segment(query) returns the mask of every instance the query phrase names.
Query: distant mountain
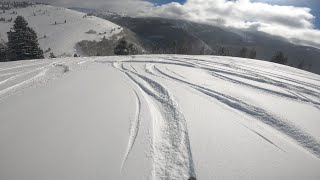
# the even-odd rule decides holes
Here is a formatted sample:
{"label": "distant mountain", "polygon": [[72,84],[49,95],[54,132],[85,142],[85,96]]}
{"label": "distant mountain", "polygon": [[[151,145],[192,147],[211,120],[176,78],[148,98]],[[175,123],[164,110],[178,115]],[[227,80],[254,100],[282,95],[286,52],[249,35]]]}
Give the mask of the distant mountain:
{"label": "distant mountain", "polygon": [[58,57],[64,57],[73,56],[75,53],[79,55],[87,55],[78,47],[78,43],[85,40],[88,41],[100,41],[105,37],[106,39],[115,38],[123,31],[123,28],[107,20],[92,16],[88,16],[84,13],[64,8],[41,4],[39,5],[33,5],[23,8],[13,8],[4,12],[1,10],[0,18],[4,19],[4,21],[0,21],[0,36],[7,42],[7,37],[6,33],[12,28],[14,19],[19,15],[23,16],[28,22],[30,26],[37,32],[39,44],[45,53],[45,57],[49,57],[50,53],[54,53]]}
{"label": "distant mountain", "polygon": [[320,50],[316,48],[304,46],[297,45],[290,43],[285,39],[280,37],[274,36],[261,32],[250,30],[245,30],[228,28],[224,28],[207,25],[199,24],[190,22],[175,20],[166,20],[169,22],[179,27],[184,29],[193,34],[214,49],[222,46],[228,48],[236,57],[242,47],[254,48],[257,52],[257,59],[266,60],[270,60],[276,51],[283,51],[288,57],[288,65],[295,67],[301,66],[302,69],[310,71],[316,73],[320,74]]}
{"label": "distant mountain", "polygon": [[288,65],[306,70],[315,73],[320,74],[320,49],[292,44],[283,38],[252,30],[225,28],[202,24],[181,20],[177,20],[158,18],[153,18],[145,17],[135,18],[104,11],[86,9],[86,11],[83,11],[108,20],[131,30],[142,43],[143,47],[149,51],[149,53],[167,53],[190,54],[216,54],[219,48],[224,47],[228,49],[233,56],[237,56],[243,47],[254,48],[257,53],[257,59],[269,61],[274,54],[278,51],[283,51],[288,57]]}
{"label": "distant mountain", "polygon": [[179,54],[210,54],[213,52],[212,48],[205,43],[205,42],[186,30],[178,27],[170,22],[166,19],[152,18],[133,18],[122,14],[112,13],[114,12],[96,10],[81,8],[73,8],[71,9],[76,10],[95,16],[100,17],[107,20],[115,23],[125,28],[131,32],[131,35],[133,35],[138,39],[139,43],[148,53],[159,54],[170,54],[174,53]]}

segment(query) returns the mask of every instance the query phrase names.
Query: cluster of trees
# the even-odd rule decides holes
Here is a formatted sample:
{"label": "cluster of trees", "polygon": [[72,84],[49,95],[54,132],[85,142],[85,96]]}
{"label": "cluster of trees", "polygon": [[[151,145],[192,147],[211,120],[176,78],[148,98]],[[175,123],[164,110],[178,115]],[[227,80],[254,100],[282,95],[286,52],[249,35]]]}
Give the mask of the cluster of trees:
{"label": "cluster of trees", "polygon": [[[5,22],[6,21],[6,19],[2,17],[1,16],[0,21]],[[7,20],[8,22],[12,22],[13,18],[12,17],[8,19]]]}
{"label": "cluster of trees", "polygon": [[279,51],[275,53],[273,57],[272,55],[271,62],[272,62],[280,64],[287,64],[288,57],[281,51]]}
{"label": "cluster of trees", "polygon": [[217,50],[216,55],[223,56],[232,56],[232,55],[228,48],[222,47],[221,47]]}
{"label": "cluster of trees", "polygon": [[123,40],[120,40],[116,47],[114,49],[114,54],[117,55],[134,55],[138,53],[138,51],[136,47],[135,47],[133,43],[128,43],[125,39],[121,39]]}
{"label": "cluster of trees", "polygon": [[213,55],[226,56],[232,56],[245,58],[256,59],[257,54],[255,49],[253,48],[250,49],[246,47],[241,48],[239,52],[234,55],[231,52],[228,48],[224,47],[219,47],[217,51],[215,52],[217,53],[213,53]]}
{"label": "cluster of trees", "polygon": [[10,1],[6,2],[0,2],[0,9],[3,10],[8,10],[14,8],[24,8],[35,5],[36,3],[25,1],[19,1],[21,2],[15,1],[12,2]]}
{"label": "cluster of trees", "polygon": [[286,55],[281,51],[277,51],[271,58],[270,62],[272,62],[280,64],[287,65],[298,68],[298,69],[302,69],[310,71],[312,69],[312,65],[310,64],[305,64],[305,62],[306,61],[302,60],[297,64],[295,65],[291,63],[290,65],[288,62],[288,56]]}
{"label": "cluster of trees", "polygon": [[39,46],[36,33],[33,29],[29,27],[27,21],[21,16],[19,16],[15,19],[13,27],[8,33],[7,31],[8,39],[8,43],[5,45],[2,44],[0,47],[0,60],[3,61],[28,60],[26,59],[40,59],[44,58],[43,53]]}
{"label": "cluster of trees", "polygon": [[254,48],[250,49],[249,49],[245,47],[243,47],[239,52],[238,58],[239,57],[245,58],[256,59],[256,54],[257,56],[256,50]]}
{"label": "cluster of trees", "polygon": [[158,42],[154,42],[150,45],[149,46],[148,51],[152,54],[180,54],[199,55],[208,55],[212,53],[212,52],[211,48],[205,46],[201,46],[201,44],[194,44],[186,39],[179,39],[181,40],[176,40],[171,42],[163,41]]}

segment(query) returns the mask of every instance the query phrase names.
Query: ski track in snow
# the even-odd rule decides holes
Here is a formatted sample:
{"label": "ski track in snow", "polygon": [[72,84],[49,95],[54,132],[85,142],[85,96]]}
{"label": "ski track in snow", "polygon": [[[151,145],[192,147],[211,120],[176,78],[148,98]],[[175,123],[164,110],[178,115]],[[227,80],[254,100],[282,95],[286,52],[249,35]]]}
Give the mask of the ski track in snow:
{"label": "ski track in snow", "polygon": [[[194,164],[192,158],[187,125],[183,115],[179,110],[177,105],[172,96],[164,86],[154,80],[125,68],[123,64],[113,63],[113,66],[123,72],[143,91],[145,99],[152,115],[153,123],[153,154],[154,166],[153,179],[188,179],[195,176]],[[153,64],[146,64],[145,70],[153,75]]]}
{"label": "ski track in snow", "polygon": [[[166,78],[171,81],[173,80],[183,84],[201,93],[214,99],[235,110],[255,118],[260,121],[287,136],[303,148],[318,158],[320,158],[320,142],[316,139],[293,124],[276,116],[276,115],[270,113],[260,107],[249,104],[241,100],[236,98],[190,82],[184,76],[165,67],[165,70],[175,75],[171,75],[157,68],[157,64],[178,66],[197,69],[209,74],[214,77],[235,83],[240,85],[245,86],[284,98],[305,103],[309,103],[316,108],[320,110],[319,107],[320,103],[313,101],[303,95],[304,94],[310,94],[316,97],[319,93],[298,85],[290,84],[278,81],[263,75],[260,75],[252,70],[235,67],[236,65],[212,62],[209,66],[202,66],[204,65],[200,59],[200,62],[194,59],[190,60],[184,64],[181,59],[176,62],[172,62],[178,60],[174,58],[168,58],[161,61],[157,60],[153,61],[148,60],[144,61],[137,60],[133,61],[126,60],[121,62],[121,64],[116,63],[114,66],[123,71],[127,71],[128,76],[138,84],[138,81],[133,78],[133,76],[128,73],[134,74],[144,80],[154,82],[154,81],[140,74],[136,69],[134,73],[128,69],[124,68],[126,62],[133,68],[135,63],[140,66],[144,66],[144,71],[154,77]],[[238,80],[234,78],[230,78],[227,74],[243,78],[284,89],[287,93],[269,89]],[[250,129],[252,131],[260,137],[281,150],[285,151],[262,135],[254,130]],[[218,67],[213,66],[226,66],[234,69],[234,72],[229,72]],[[155,93],[146,87],[144,90],[149,93]]]}
{"label": "ski track in snow", "polygon": [[279,118],[272,114],[271,114],[259,107],[245,103],[245,102],[230,96],[216,92],[214,90],[203,87],[186,81],[172,76],[158,69],[160,73],[169,78],[185,84],[202,93],[217,100],[226,105],[236,110],[244,113],[250,116],[252,116],[286,135],[295,141],[299,144],[304,148],[319,158],[320,158],[320,142],[313,137],[286,121]]}
{"label": "ski track in snow", "polygon": [[141,103],[140,99],[135,89],[132,89],[135,95],[136,101],[137,111],[134,119],[131,123],[130,128],[130,133],[128,145],[123,161],[121,165],[121,171],[123,171],[124,166],[133,147],[137,137],[139,131],[140,123],[141,104]]}
{"label": "ski track in snow", "polygon": [[[296,74],[292,73],[292,77],[285,76],[258,69],[254,63],[245,65],[238,62],[228,61],[218,61],[217,57],[203,59],[184,56],[180,57],[174,56],[131,56],[116,60],[105,58],[81,58],[77,60],[63,59],[55,61],[24,61],[8,64],[0,69],[0,99],[11,95],[43,80],[51,80],[60,75],[68,73],[72,70],[93,63],[105,63],[124,73],[131,83],[129,86],[132,90],[135,97],[136,109],[134,118],[130,122],[129,136],[126,150],[123,155],[120,171],[124,170],[139,133],[141,113],[141,109],[148,109],[151,116],[153,130],[152,135],[153,179],[188,179],[196,176],[186,119],[169,88],[165,86],[165,82],[173,82],[206,97],[211,101],[226,106],[230,111],[251,117],[286,136],[292,142],[300,146],[316,158],[320,158],[320,143],[318,137],[313,137],[295,124],[267,111],[259,106],[251,104],[243,100],[217,90],[213,86],[209,86],[193,81],[187,75],[170,67],[195,70],[205,74],[210,78],[219,80],[256,90],[263,93],[312,106],[320,110],[320,80],[315,76],[308,76],[302,72]],[[264,134],[245,124],[240,123],[246,128],[267,143],[287,154],[285,149]],[[305,82],[298,78],[307,78],[318,83]],[[142,107],[142,101],[147,103],[147,107]]]}
{"label": "ski track in snow", "polygon": [[23,63],[18,63],[17,66],[11,66],[7,68],[3,68],[0,71],[4,71],[13,70],[18,68],[34,66],[34,68],[30,70],[28,67],[28,69],[17,72],[8,73],[6,74],[14,75],[9,78],[0,81],[0,99],[15,94],[15,93],[20,91],[24,88],[33,86],[48,80],[53,79],[59,74],[61,74],[69,72],[70,70],[68,63],[60,61],[57,61],[53,62],[46,62],[23,65],[19,65]]}

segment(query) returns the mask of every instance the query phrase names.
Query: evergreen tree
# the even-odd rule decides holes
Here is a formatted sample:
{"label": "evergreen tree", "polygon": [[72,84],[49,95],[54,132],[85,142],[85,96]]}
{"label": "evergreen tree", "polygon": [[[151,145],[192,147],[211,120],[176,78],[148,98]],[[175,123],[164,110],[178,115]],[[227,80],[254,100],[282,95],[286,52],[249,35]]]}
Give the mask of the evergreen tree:
{"label": "evergreen tree", "polygon": [[114,50],[114,54],[117,55],[127,55],[129,54],[128,45],[127,41],[124,39],[122,39],[115,48]]}
{"label": "evergreen tree", "polygon": [[288,60],[287,56],[285,56],[283,52],[279,51],[277,52],[276,52],[274,56],[271,58],[271,62],[282,64],[286,64],[287,62],[287,58]]}
{"label": "evergreen tree", "polygon": [[49,58],[53,59],[56,58],[56,57],[53,52],[51,52]]}
{"label": "evergreen tree", "polygon": [[245,47],[241,48],[241,49],[239,53],[239,57],[246,58],[248,57],[248,49]]}
{"label": "evergreen tree", "polygon": [[135,48],[133,43],[130,43],[128,46],[128,48],[129,54],[134,55],[136,55],[138,50]]}
{"label": "evergreen tree", "polygon": [[6,44],[2,44],[0,41],[0,63],[2,61],[6,61],[7,59],[7,49],[5,45]]}
{"label": "evergreen tree", "polygon": [[253,49],[251,49],[249,53],[248,58],[252,59],[256,59],[256,55],[257,55],[256,51],[253,47]]}
{"label": "evergreen tree", "polygon": [[35,31],[29,27],[27,22],[22,16],[18,16],[14,22],[13,28],[7,33],[8,35],[8,54],[9,60],[13,61],[16,60],[39,59],[43,58],[43,52],[40,48],[38,43],[37,36]]}
{"label": "evergreen tree", "polygon": [[174,54],[177,54],[177,51],[178,43],[179,42],[175,41],[173,43],[173,50]]}
{"label": "evergreen tree", "polygon": [[220,47],[218,51],[217,50],[217,55],[224,56],[231,56],[231,54],[229,50],[230,49],[228,49],[224,47]]}
{"label": "evergreen tree", "polygon": [[303,69],[304,65],[304,61],[302,61],[298,64],[297,68],[302,69]]}

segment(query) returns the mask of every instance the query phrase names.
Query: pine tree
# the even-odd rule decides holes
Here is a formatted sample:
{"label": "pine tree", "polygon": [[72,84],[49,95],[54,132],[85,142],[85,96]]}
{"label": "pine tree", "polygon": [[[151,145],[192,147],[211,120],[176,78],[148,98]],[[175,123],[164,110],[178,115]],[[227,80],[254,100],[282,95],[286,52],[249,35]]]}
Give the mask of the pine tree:
{"label": "pine tree", "polygon": [[241,49],[239,53],[239,57],[246,58],[248,57],[248,49],[245,47],[241,48]]}
{"label": "pine tree", "polygon": [[43,58],[43,52],[40,48],[38,42],[36,33],[32,28],[28,27],[28,23],[27,22],[22,16],[18,16],[14,22],[13,28],[7,33],[8,35],[8,54],[9,60],[13,61],[16,60],[39,59]]}
{"label": "pine tree", "polygon": [[56,57],[53,52],[51,52],[49,58],[53,59],[56,58]]}
{"label": "pine tree", "polygon": [[0,41],[0,63],[2,61],[6,61],[7,59],[7,49],[5,45],[6,44],[2,44]]}
{"label": "pine tree", "polygon": [[257,55],[256,51],[253,47],[253,49],[251,49],[249,53],[248,58],[252,59],[256,59],[256,55]]}
{"label": "pine tree", "polygon": [[124,39],[122,39],[115,48],[114,50],[114,54],[117,55],[127,55],[129,54],[128,45],[127,41]]}
{"label": "pine tree", "polygon": [[304,61],[302,61],[298,64],[297,68],[302,69],[303,69],[304,65]]}
{"label": "pine tree", "polygon": [[136,55],[138,50],[135,48],[133,43],[130,43],[128,46],[128,50],[130,55]]}
{"label": "pine tree", "polygon": [[177,41],[173,41],[173,53],[176,54],[177,54],[178,41],[177,43]]}

